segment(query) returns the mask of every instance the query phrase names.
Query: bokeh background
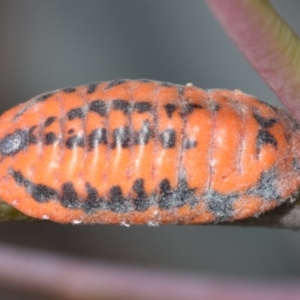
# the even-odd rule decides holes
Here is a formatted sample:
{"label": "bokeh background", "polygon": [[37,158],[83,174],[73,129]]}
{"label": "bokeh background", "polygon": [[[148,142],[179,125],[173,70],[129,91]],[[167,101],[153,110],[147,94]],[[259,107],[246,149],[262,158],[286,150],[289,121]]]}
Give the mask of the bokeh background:
{"label": "bokeh background", "polygon": [[[40,93],[63,87],[121,78],[148,78],[182,84],[191,82],[203,88],[217,88],[238,89],[280,106],[278,100],[227,37],[206,6],[204,1],[195,0],[42,0],[0,0],[0,108],[1,112]],[[300,233],[286,230],[229,227],[221,226],[161,226],[157,227],[135,226],[127,227],[98,225],[88,226],[77,226],[38,222],[28,223],[10,223],[0,224],[0,241],[16,245],[23,245],[54,252],[71,254],[85,258],[96,258],[102,260],[132,264],[147,268],[157,268],[195,272],[205,275],[273,280],[300,277]],[[300,33],[300,2],[296,0],[282,1],[271,1],[296,32]]]}

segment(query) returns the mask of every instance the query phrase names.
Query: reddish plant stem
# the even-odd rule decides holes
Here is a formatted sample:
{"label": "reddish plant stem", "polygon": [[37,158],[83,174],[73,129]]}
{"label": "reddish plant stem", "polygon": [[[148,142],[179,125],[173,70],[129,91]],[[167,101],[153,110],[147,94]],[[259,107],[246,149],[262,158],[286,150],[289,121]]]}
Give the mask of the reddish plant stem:
{"label": "reddish plant stem", "polygon": [[300,288],[298,283],[281,284],[244,283],[239,280],[220,280],[194,275],[188,275],[181,273],[173,273],[151,270],[144,270],[127,266],[116,266],[94,261],[83,261],[78,259],[19,248],[18,249],[0,244],[0,287],[11,287],[15,290],[34,291],[41,294],[54,296],[60,299],[113,299],[174,300],[207,300],[211,299],[226,300],[261,300],[265,299],[280,300],[295,300],[300,298]]}
{"label": "reddish plant stem", "polygon": [[208,5],[221,24],[224,29],[255,69],[267,83],[279,98],[287,107],[294,116],[300,121],[300,42],[298,37],[274,9],[268,0],[228,0],[224,1],[220,0],[206,0]]}

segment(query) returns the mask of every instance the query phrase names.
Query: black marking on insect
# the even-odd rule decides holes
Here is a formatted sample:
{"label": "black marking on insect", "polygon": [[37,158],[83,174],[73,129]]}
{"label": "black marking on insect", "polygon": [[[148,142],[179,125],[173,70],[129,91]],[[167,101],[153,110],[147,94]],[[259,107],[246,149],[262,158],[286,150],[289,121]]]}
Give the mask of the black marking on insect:
{"label": "black marking on insect", "polygon": [[56,117],[54,116],[50,116],[52,117],[48,117],[44,123],[44,126],[47,127],[51,125],[56,119]]}
{"label": "black marking on insect", "polygon": [[107,130],[108,129],[102,128],[98,128],[100,129],[95,129],[89,134],[88,138],[88,142],[89,148],[90,150],[95,148],[97,145],[102,144],[106,145],[108,143]]}
{"label": "black marking on insect", "polygon": [[204,108],[200,105],[195,103],[189,103],[185,105],[184,106],[181,112],[180,113],[181,116],[184,117],[188,116],[189,114],[194,113],[192,112],[196,109],[200,109]]}
{"label": "black marking on insect", "polygon": [[3,139],[0,140],[0,150],[1,154],[6,155],[13,155],[25,148],[26,148],[29,142],[28,135],[28,131],[24,130],[16,130],[14,133],[6,135]]}
{"label": "black marking on insect", "polygon": [[255,119],[259,124],[262,128],[258,132],[256,139],[256,151],[257,155],[259,154],[260,150],[263,145],[270,144],[274,146],[276,150],[277,148],[277,141],[276,139],[267,129],[271,127],[278,122],[275,118],[265,118],[260,115],[258,110],[256,108],[253,112],[253,115]]}
{"label": "black marking on insect", "polygon": [[53,189],[43,184],[35,184],[30,181],[27,179],[25,179],[21,172],[19,172],[14,170],[10,170],[9,172],[10,174],[14,179],[18,185],[23,186],[24,186],[29,194],[31,194],[32,198],[38,202],[41,203],[47,202],[51,199],[55,199],[59,198],[57,192]]}
{"label": "black marking on insect", "polygon": [[72,182],[67,182],[62,185],[62,194],[60,200],[61,204],[65,207],[68,208],[80,208],[82,205],[82,201],[80,201],[78,196],[77,192],[76,192]]}
{"label": "black marking on insect", "polygon": [[69,137],[66,142],[66,147],[70,149],[72,149],[76,147],[83,147],[85,146],[85,142],[84,137],[76,135]]}
{"label": "black marking on insect", "polygon": [[277,119],[273,118],[265,118],[261,116],[257,110],[254,110],[253,115],[256,120],[260,125],[261,127],[265,128],[269,128],[273,126],[274,124],[278,122]]}
{"label": "black marking on insect", "polygon": [[42,102],[46,100],[51,97],[54,93],[52,92],[44,94],[43,94],[39,96],[36,100],[36,102]]}
{"label": "black marking on insect", "polygon": [[[25,179],[21,172],[16,171],[12,169],[8,171],[10,172],[9,173],[13,178],[18,185],[24,185]],[[29,181],[27,180],[26,180],[28,184]],[[25,188],[26,186],[27,184],[25,184]]]}
{"label": "black marking on insect", "polygon": [[170,209],[173,205],[174,192],[173,191],[171,187],[170,183],[168,179],[165,179],[161,181],[159,185],[160,196],[158,200],[158,206],[162,209]]}
{"label": "black marking on insect", "polygon": [[97,113],[101,116],[104,117],[108,115],[108,108],[106,103],[102,100],[96,100],[92,102],[91,102],[89,106],[90,111],[96,112]]}
{"label": "black marking on insect", "polygon": [[127,82],[129,80],[123,79],[117,79],[119,80],[115,80],[111,81],[106,85],[105,90],[109,89],[116,86]]}
{"label": "black marking on insect", "polygon": [[137,111],[138,113],[151,112],[152,108],[152,104],[149,102],[143,101],[145,102],[138,102],[134,103],[133,109]]}
{"label": "black marking on insect", "polygon": [[69,94],[72,93],[76,92],[76,88],[72,87],[69,87],[62,89],[62,91]]}
{"label": "black marking on insect", "polygon": [[67,114],[67,116],[69,120],[74,120],[72,119],[78,118],[83,119],[85,116],[85,111],[81,108],[73,108],[75,109],[71,109]]}
{"label": "black marking on insect", "polygon": [[196,148],[198,144],[196,140],[186,140],[183,145],[184,149],[188,149],[187,150],[189,149]]}
{"label": "black marking on insect", "polygon": [[130,146],[131,142],[131,131],[129,127],[127,126],[119,128],[113,130],[113,141],[111,145],[112,150],[113,149],[117,147],[127,148]]}
{"label": "black marking on insect", "polygon": [[54,199],[58,197],[58,196],[55,190],[50,188],[47,186],[43,184],[36,184],[38,185],[32,184],[29,189],[29,191],[32,196],[37,202],[42,203],[49,201],[50,199]]}
{"label": "black marking on insect", "polygon": [[239,197],[238,193],[224,194],[219,193],[215,191],[210,191],[210,192],[206,194],[204,198],[207,204],[207,209],[211,212],[217,217],[218,221],[225,221],[229,220],[232,216],[234,212],[232,205],[235,200]]}
{"label": "black marking on insect", "polygon": [[87,85],[87,94],[91,94],[95,92],[98,86],[98,83],[91,83]]}
{"label": "black marking on insect", "polygon": [[72,128],[68,130],[68,134],[72,134],[75,133],[75,129],[73,128]]}
{"label": "black marking on insect", "polygon": [[187,184],[186,180],[182,179],[179,182],[178,188],[176,189],[172,189],[170,183],[168,179],[165,179],[160,182],[159,187],[159,191],[158,206],[162,209],[169,209],[181,207],[185,205],[185,204],[189,204],[193,206],[198,202],[196,198],[195,196],[194,198],[194,191],[197,189],[190,189]]}
{"label": "black marking on insect", "polygon": [[116,99],[112,101],[112,107],[114,110],[118,110],[122,111],[126,116],[130,111],[130,103],[126,100]]}
{"label": "black marking on insect", "polygon": [[167,149],[168,148],[174,148],[176,145],[176,131],[173,129],[167,129],[159,135],[159,140],[161,141],[163,148]]}
{"label": "black marking on insect", "polygon": [[258,182],[254,187],[250,188],[247,192],[247,194],[262,197],[263,199],[270,200],[276,200],[280,201],[282,199],[281,198],[276,188],[277,180],[276,172],[276,168],[272,167],[271,169],[262,173]]}
{"label": "black marking on insect", "polygon": [[48,132],[47,134],[46,132],[44,139],[44,143],[47,145],[51,145],[55,143],[58,139],[58,138],[54,132]]}
{"label": "black marking on insect", "polygon": [[143,123],[143,124],[140,131],[135,133],[134,138],[134,143],[137,145],[146,145],[149,141],[150,139],[153,135],[152,131],[150,127],[150,124],[148,120],[145,120]]}
{"label": "black marking on insect", "polygon": [[36,144],[37,142],[37,138],[34,133],[35,130],[37,126],[33,126],[29,129],[27,139],[28,140],[28,144]]}
{"label": "black marking on insect", "polygon": [[135,193],[136,191],[137,196],[134,200],[136,210],[139,211],[143,211],[147,210],[150,206],[150,202],[149,198],[146,193],[144,187],[144,180],[140,178],[140,179],[135,180],[135,181],[132,188]]}
{"label": "black marking on insect", "polygon": [[86,213],[90,214],[99,209],[105,209],[106,207],[106,201],[99,197],[97,190],[88,183],[86,183],[87,197],[86,201],[84,201],[83,208]]}
{"label": "black marking on insect", "polygon": [[[189,188],[188,184],[185,179],[180,180],[177,189],[172,189],[167,178],[160,182],[158,188],[159,193],[157,194],[147,195],[144,188],[144,180],[140,178],[135,180],[131,190],[136,193],[136,197],[132,198],[124,197],[121,187],[117,185],[110,188],[106,201],[99,196],[97,191],[90,183],[86,183],[87,199],[80,199],[76,191],[72,182],[66,182],[61,185],[61,193],[44,184],[36,184],[25,178],[21,172],[10,169],[8,174],[12,176],[17,185],[25,187],[26,191],[38,202],[43,203],[52,200],[59,200],[62,206],[73,209],[81,209],[88,213],[91,213],[98,209],[105,210],[109,210],[115,212],[127,212],[135,210],[141,212],[147,210],[152,205],[157,205],[162,209],[178,208],[186,204],[194,207],[198,202],[197,198],[193,195],[196,189]],[[157,204],[153,203],[155,198],[157,200]]]}
{"label": "black marking on insect", "polygon": [[108,203],[109,209],[114,212],[127,212],[133,209],[131,201],[123,197],[121,188],[118,186],[114,186],[110,188],[109,194],[110,196],[109,197],[110,201]]}
{"label": "black marking on insect", "polygon": [[194,192],[196,191],[196,188],[189,188],[187,181],[184,179],[180,179],[179,182],[178,187],[175,191],[175,205],[176,207],[180,207],[186,204],[188,204],[193,207],[194,206],[198,203],[198,199],[194,196]]}
{"label": "black marking on insect", "polygon": [[277,150],[277,141],[275,137],[270,133],[266,130],[262,129],[261,128],[258,132],[256,139],[256,146],[257,152],[258,154],[262,146],[266,144],[270,144],[273,145]]}
{"label": "black marking on insect", "polygon": [[174,104],[169,103],[165,105],[164,104],[164,108],[166,112],[168,117],[171,118],[172,118],[172,116],[174,112],[177,108]]}

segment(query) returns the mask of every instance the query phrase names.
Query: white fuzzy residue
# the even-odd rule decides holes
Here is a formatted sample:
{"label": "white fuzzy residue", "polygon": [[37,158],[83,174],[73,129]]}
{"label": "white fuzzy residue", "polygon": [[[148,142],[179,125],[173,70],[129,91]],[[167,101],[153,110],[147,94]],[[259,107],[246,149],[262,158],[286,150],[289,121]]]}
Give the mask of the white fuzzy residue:
{"label": "white fuzzy residue", "polygon": [[159,223],[156,221],[149,221],[147,224],[148,226],[155,227],[159,226]]}
{"label": "white fuzzy residue", "polygon": [[130,227],[130,224],[129,224],[125,222],[121,222],[120,225],[123,226],[128,227],[126,228]]}
{"label": "white fuzzy residue", "polygon": [[82,220],[80,220],[76,219],[72,221],[72,224],[76,225],[82,223]]}

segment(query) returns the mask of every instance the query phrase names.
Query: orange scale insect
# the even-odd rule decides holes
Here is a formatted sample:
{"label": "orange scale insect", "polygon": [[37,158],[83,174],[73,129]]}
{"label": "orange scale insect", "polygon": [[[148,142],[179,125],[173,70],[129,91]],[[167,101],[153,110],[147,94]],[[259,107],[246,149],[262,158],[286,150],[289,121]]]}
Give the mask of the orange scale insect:
{"label": "orange scale insect", "polygon": [[300,184],[300,125],[286,112],[238,91],[216,90],[207,91],[188,85],[184,86],[142,79],[138,80],[118,80],[62,89],[41,95],[4,113],[0,118],[1,131],[0,138],[0,197],[9,204],[32,217],[67,223],[147,224],[200,224],[225,221],[232,221],[258,215],[296,197]]}

